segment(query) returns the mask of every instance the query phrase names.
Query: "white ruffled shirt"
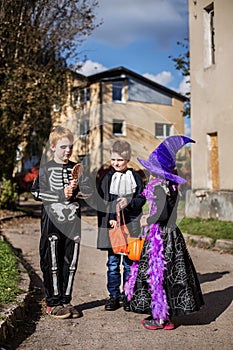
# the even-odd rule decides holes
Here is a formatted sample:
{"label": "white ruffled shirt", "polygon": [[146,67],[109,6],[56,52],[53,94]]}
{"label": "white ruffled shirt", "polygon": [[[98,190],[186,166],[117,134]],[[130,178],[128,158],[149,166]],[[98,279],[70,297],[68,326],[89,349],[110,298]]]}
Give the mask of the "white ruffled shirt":
{"label": "white ruffled shirt", "polygon": [[127,170],[125,173],[117,172],[114,173],[111,180],[110,189],[109,193],[114,194],[120,196],[124,196],[130,194],[135,193],[137,185],[131,170]]}

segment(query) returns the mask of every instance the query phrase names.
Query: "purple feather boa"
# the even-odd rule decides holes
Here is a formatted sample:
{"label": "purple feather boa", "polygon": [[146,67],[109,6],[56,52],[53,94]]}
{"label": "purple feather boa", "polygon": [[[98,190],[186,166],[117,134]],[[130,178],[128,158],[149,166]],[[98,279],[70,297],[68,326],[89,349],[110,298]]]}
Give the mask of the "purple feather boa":
{"label": "purple feather boa", "polygon": [[[165,291],[163,287],[165,265],[163,245],[162,232],[158,224],[154,224],[145,227],[144,232],[144,237],[149,228],[149,234],[147,238],[150,242],[150,247],[148,251],[149,255],[149,268],[147,272],[149,277],[148,282],[149,283],[152,301],[151,304],[152,314],[153,318],[161,323],[168,319],[169,315],[167,300]],[[150,212],[151,217],[156,213],[157,209],[155,198],[154,191],[155,186],[160,182],[166,182],[159,178],[155,178],[148,184],[142,194],[145,196],[149,204]],[[135,284],[138,271],[139,262],[134,262],[131,267],[130,275],[125,285],[124,289],[127,296],[128,300],[132,299]]]}
{"label": "purple feather boa", "polygon": [[138,271],[139,263],[138,261],[134,261],[132,265],[131,266],[130,270],[130,274],[124,286],[125,295],[127,296],[128,301],[130,301],[131,300],[133,295],[134,289],[135,284]]}

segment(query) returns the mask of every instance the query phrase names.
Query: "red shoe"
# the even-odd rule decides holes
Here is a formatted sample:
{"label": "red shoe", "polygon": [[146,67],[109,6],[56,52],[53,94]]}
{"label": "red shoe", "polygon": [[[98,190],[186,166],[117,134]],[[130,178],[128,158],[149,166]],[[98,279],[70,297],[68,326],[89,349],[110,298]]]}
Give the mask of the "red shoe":
{"label": "red shoe", "polygon": [[163,326],[163,329],[166,330],[173,330],[175,327],[175,325],[169,320],[165,322]]}
{"label": "red shoe", "polygon": [[144,319],[143,321],[142,319],[142,324],[144,328],[151,330],[163,329],[164,328],[163,325],[159,324],[156,320],[152,319]]}

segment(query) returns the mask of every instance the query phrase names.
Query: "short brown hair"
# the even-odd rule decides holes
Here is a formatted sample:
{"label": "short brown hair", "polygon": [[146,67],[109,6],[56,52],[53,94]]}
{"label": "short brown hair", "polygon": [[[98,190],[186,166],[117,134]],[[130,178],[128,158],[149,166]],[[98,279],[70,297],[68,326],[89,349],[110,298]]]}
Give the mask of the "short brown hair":
{"label": "short brown hair", "polygon": [[123,160],[124,159],[130,160],[131,156],[131,148],[130,144],[126,141],[122,140],[117,140],[119,141],[114,142],[113,146],[112,144],[111,152],[115,152],[122,156]]}
{"label": "short brown hair", "polygon": [[54,126],[52,130],[49,137],[50,145],[56,145],[58,141],[59,140],[63,138],[63,137],[67,137],[69,140],[69,141],[73,143],[74,139],[73,133],[67,128],[65,128],[61,126]]}

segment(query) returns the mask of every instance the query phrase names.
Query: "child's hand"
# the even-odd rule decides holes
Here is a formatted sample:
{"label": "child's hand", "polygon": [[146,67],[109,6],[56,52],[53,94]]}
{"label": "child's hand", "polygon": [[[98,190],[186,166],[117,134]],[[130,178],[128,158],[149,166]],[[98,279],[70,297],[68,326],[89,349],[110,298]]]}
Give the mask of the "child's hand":
{"label": "child's hand", "polygon": [[71,180],[69,183],[69,185],[74,191],[77,187],[78,183],[76,179]]}
{"label": "child's hand", "polygon": [[123,209],[127,206],[128,202],[127,204],[127,199],[123,197],[121,197],[117,199],[117,204],[118,204],[120,209]]}
{"label": "child's hand", "polygon": [[116,220],[110,220],[109,223],[112,228],[116,228],[117,222]]}
{"label": "child's hand", "polygon": [[73,193],[73,189],[70,185],[64,188],[64,194],[66,199],[70,199],[72,197]]}
{"label": "child's hand", "polygon": [[148,213],[147,215],[142,215],[141,219],[140,220],[140,225],[143,226],[147,226],[148,225],[147,220],[148,216],[149,217]]}
{"label": "child's hand", "polygon": [[70,181],[68,186],[64,188],[64,192],[66,199],[70,199],[72,197],[73,193],[73,191],[77,188],[78,184],[78,183],[76,179],[74,179]]}

